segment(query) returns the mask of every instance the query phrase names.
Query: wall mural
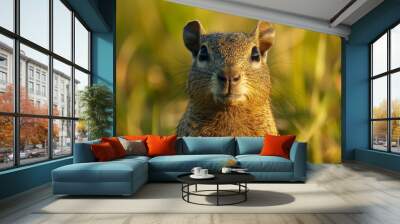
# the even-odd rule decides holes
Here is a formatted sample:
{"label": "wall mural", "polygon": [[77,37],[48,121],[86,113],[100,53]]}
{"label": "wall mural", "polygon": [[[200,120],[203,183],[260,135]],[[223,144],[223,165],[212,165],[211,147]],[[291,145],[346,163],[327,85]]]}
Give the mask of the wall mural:
{"label": "wall mural", "polygon": [[117,135],[138,134],[176,134],[180,136],[262,136],[267,133],[274,134],[296,134],[298,140],[308,142],[310,150],[309,161],[317,163],[326,162],[340,162],[340,38],[334,36],[267,22],[249,19],[158,0],[141,1],[117,0]]}

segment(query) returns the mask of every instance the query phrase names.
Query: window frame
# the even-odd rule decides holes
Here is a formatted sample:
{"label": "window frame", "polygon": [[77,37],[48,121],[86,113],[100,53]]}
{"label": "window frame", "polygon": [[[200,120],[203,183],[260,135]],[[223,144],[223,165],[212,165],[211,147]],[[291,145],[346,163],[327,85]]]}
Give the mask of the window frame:
{"label": "window frame", "polygon": [[[53,0],[48,0],[49,4],[49,45],[48,49],[20,35],[20,0],[13,0],[14,19],[13,26],[14,30],[12,31],[0,26],[0,34],[13,40],[12,71],[13,71],[14,87],[13,112],[6,112],[0,111],[0,116],[11,117],[13,121],[13,166],[0,168],[0,172],[21,167],[45,162],[51,160],[56,160],[68,157],[73,156],[75,139],[75,131],[76,121],[81,119],[75,116],[75,109],[72,105],[70,116],[53,115],[53,77],[54,73],[53,64],[53,58],[71,67],[71,90],[72,94],[71,105],[75,104],[75,69],[87,74],[89,78],[88,86],[92,85],[92,59],[91,55],[92,45],[91,41],[92,31],[80,16],[72,8],[65,0],[58,0],[67,8],[71,11],[71,16],[70,20],[71,24],[71,59],[68,59],[54,52],[53,39],[53,20]],[[46,115],[21,113],[20,108],[20,43],[48,56],[49,60],[48,65],[48,81],[46,90],[49,93],[45,93],[48,98],[48,111]],[[48,123],[47,149],[48,153],[47,157],[40,161],[25,164],[21,164],[20,157],[20,119],[25,117],[28,118],[46,118]],[[71,121],[71,153],[67,155],[57,156],[52,155],[54,151],[53,140],[53,121],[60,120]],[[75,18],[81,23],[88,32],[88,70],[75,63]],[[36,80],[36,70],[33,70],[34,80]],[[30,80],[30,74],[26,73],[27,80]],[[41,83],[40,77],[39,83]]]}
{"label": "window frame", "polygon": [[[400,117],[392,117],[392,102],[391,95],[392,87],[391,82],[392,76],[399,72],[400,72],[400,67],[395,68],[391,69],[391,33],[392,29],[400,25],[400,21],[397,21],[371,41],[368,45],[369,49],[369,106],[369,150],[384,152],[394,154],[400,154],[400,152],[396,152],[392,151],[392,139],[391,133],[392,125],[392,121],[400,121]],[[377,79],[382,77],[386,77],[387,95],[387,103],[386,108],[387,112],[385,118],[373,118],[373,81]],[[373,72],[373,44],[386,34],[387,36],[387,64],[386,71],[382,73],[374,75]],[[377,121],[386,121],[387,125],[386,136],[387,134],[386,143],[386,151],[381,150],[374,148],[373,123]]]}

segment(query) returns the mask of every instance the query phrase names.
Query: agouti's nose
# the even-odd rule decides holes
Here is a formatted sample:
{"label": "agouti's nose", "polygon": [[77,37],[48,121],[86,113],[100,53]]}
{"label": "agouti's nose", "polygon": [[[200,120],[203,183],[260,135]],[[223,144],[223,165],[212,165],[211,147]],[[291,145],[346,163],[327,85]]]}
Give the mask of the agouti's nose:
{"label": "agouti's nose", "polygon": [[234,75],[230,75],[220,74],[218,76],[218,80],[222,83],[224,84],[228,82],[231,84],[236,84],[240,82],[241,78],[242,77],[238,74]]}

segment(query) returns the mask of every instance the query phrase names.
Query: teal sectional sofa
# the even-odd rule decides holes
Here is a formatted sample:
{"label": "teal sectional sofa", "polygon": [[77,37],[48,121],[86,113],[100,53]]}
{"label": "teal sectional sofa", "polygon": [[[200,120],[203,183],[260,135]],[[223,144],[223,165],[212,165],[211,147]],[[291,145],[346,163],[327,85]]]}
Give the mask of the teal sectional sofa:
{"label": "teal sectional sofa", "polygon": [[289,159],[273,156],[258,156],[263,145],[263,137],[183,137],[178,139],[176,145],[177,155],[151,157],[141,156],[129,156],[121,159],[105,162],[96,162],[89,145],[99,142],[95,141],[75,144],[74,163],[56,169],[52,171],[53,194],[82,195],[132,195],[143,185],[149,181],[153,182],[176,181],[176,177],[181,174],[190,172],[193,167],[199,166],[208,169],[212,172],[219,172],[222,167],[226,165],[229,160],[236,160],[241,167],[246,169],[256,177],[256,181],[263,182],[306,182],[306,170],[307,148],[306,143],[295,142],[292,146]]}

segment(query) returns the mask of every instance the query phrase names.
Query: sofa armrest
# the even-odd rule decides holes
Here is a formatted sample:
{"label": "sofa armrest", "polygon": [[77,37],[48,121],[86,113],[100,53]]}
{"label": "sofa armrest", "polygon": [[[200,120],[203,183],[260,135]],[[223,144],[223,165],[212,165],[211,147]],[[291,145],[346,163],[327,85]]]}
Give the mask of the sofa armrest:
{"label": "sofa armrest", "polygon": [[100,141],[99,140],[95,140],[93,141],[84,142],[80,143],[76,143],[74,144],[73,163],[78,163],[95,162],[96,160],[91,150],[91,145],[94,144],[100,143]]}
{"label": "sofa armrest", "polygon": [[297,181],[304,181],[306,180],[307,168],[307,143],[299,142],[295,142],[292,146],[290,152],[290,159],[293,163],[294,169],[294,180]]}

